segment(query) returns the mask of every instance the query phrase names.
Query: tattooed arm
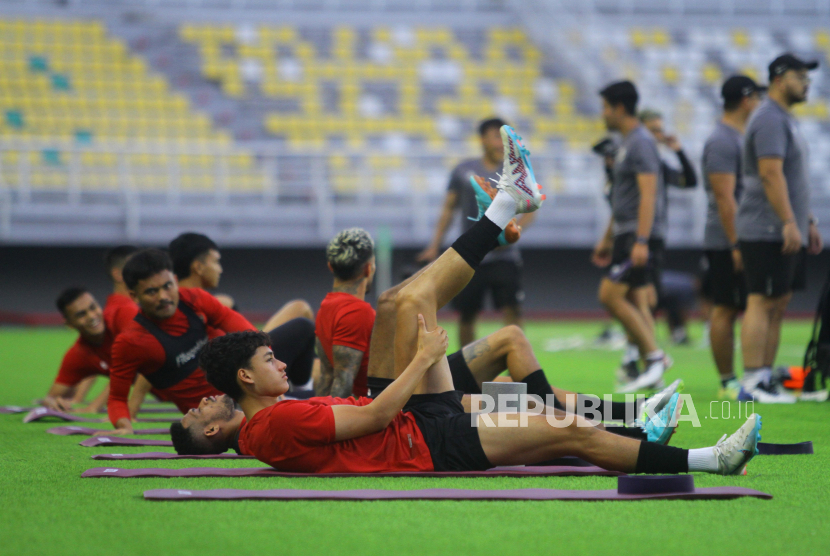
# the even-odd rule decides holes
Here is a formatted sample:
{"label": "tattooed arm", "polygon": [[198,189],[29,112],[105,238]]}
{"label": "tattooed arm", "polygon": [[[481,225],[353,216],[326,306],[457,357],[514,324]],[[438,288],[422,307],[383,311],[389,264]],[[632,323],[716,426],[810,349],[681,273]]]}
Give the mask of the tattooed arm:
{"label": "tattooed arm", "polygon": [[352,395],[353,385],[354,379],[360,368],[364,353],[362,351],[344,346],[332,345],[333,365],[333,379],[331,387],[331,396],[338,397],[347,397]]}
{"label": "tattooed arm", "polygon": [[316,354],[320,361],[320,375],[315,379],[314,390],[316,396],[327,396],[331,395],[332,382],[334,377],[332,366],[319,340],[317,338],[315,348]]}

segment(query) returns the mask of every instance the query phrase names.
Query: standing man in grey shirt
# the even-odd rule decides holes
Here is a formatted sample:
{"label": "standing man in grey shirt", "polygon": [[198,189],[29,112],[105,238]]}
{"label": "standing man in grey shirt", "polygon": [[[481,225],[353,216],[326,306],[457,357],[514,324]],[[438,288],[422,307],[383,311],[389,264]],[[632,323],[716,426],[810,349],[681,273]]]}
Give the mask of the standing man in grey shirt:
{"label": "standing man in grey shirt", "polygon": [[665,226],[665,206],[662,202],[664,186],[659,153],[654,138],[638,119],[636,113],[638,94],[633,82],[623,81],[610,84],[600,92],[603,105],[603,116],[608,130],[622,133],[623,139],[615,158],[610,195],[612,214],[607,230],[594,249],[592,260],[599,267],[609,267],[609,274],[601,280],[599,298],[611,315],[619,320],[645,360],[645,371],[620,385],[616,392],[625,393],[658,387],[669,361],[656,342],[649,295],[650,287],[659,281],[659,270],[664,246]]}
{"label": "standing man in grey shirt", "polygon": [[806,278],[806,251],[816,255],[822,248],[822,241],[810,210],[809,171],[807,146],[791,111],[792,105],[806,101],[809,82],[808,71],[816,68],[819,63],[803,61],[791,54],[785,54],[775,59],[769,66],[769,93],[748,123],[744,144],[744,191],[737,215],[737,232],[747,280],[748,298],[741,336],[744,367],[742,386],[760,403],[794,403],[796,399],[771,380],[771,371],[777,352],[783,316],[793,291],[804,289]]}
{"label": "standing man in grey shirt", "polygon": [[[459,334],[460,345],[470,345],[475,339],[475,329],[477,317],[483,306],[485,295],[491,291],[494,307],[502,312],[505,325],[521,325],[521,305],[524,295],[521,285],[521,274],[522,258],[517,245],[509,244],[493,250],[484,258],[473,279],[453,300],[452,305],[460,313]],[[462,232],[468,230],[478,218],[479,210],[475,193],[470,181],[471,176],[479,176],[488,181],[498,182],[503,163],[503,147],[500,131],[505,122],[497,117],[481,121],[478,129],[483,153],[482,157],[463,161],[452,172],[442,210],[433,239],[428,247],[418,255],[417,261],[430,262],[438,257],[444,237],[456,214],[460,210],[462,218],[461,224]],[[526,213],[517,219],[519,228],[528,225],[535,217],[535,213]]]}
{"label": "standing man in grey shirt", "polygon": [[753,398],[742,388],[734,373],[734,328],[738,316],[746,307],[746,284],[735,222],[737,207],[743,191],[742,166],[743,135],[748,119],[760,102],[760,94],[767,88],[758,86],[750,77],[735,75],[726,80],[721,91],[724,102],[724,115],[705,142],[701,164],[708,201],[704,240],[713,307],[710,315],[710,344],[721,382],[720,397],[747,402]]}

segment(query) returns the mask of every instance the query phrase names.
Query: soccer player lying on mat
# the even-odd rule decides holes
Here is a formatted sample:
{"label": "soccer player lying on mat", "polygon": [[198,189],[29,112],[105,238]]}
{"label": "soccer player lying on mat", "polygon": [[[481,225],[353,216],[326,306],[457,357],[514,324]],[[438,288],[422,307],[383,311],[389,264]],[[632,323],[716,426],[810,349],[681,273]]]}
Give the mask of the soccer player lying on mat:
{"label": "soccer player lying on mat", "polygon": [[[223,271],[220,261],[221,255],[217,245],[208,237],[202,234],[189,232],[178,235],[169,245],[168,251],[173,263],[173,269],[182,288],[200,288],[204,290],[209,290],[217,288]],[[295,300],[287,303],[267,321],[262,330],[267,332],[295,318],[301,318],[314,319],[314,314],[309,304],[302,300]],[[226,294],[213,295],[225,306],[236,310],[235,303],[232,297]]]}
{"label": "soccer player lying on mat", "polygon": [[[276,401],[289,388],[284,364],[276,359],[265,336],[254,332],[242,332],[215,339],[207,345],[199,359],[211,382],[239,403],[247,419],[239,434],[240,450],[281,470],[312,473],[341,472],[446,471],[480,470],[500,465],[530,464],[564,456],[576,456],[607,469],[627,472],[660,473],[703,471],[726,474],[739,473],[755,453],[761,418],[753,414],[734,435],[712,447],[689,451],[606,433],[579,416],[556,427],[543,415],[465,415],[458,392],[454,390],[445,352],[448,343],[446,332],[437,325],[436,312],[464,287],[485,255],[495,246],[499,234],[516,213],[534,211],[544,198],[536,189],[526,152],[511,129],[504,127],[505,165],[498,194],[484,216],[427,269],[398,293],[394,365],[400,376],[374,400],[347,398]],[[512,427],[496,425],[506,419]],[[527,426],[515,427],[525,418]]]}
{"label": "soccer player lying on mat", "polygon": [[[139,373],[167,400],[173,402],[183,413],[199,404],[202,397],[221,393],[208,384],[197,362],[198,351],[212,338],[231,332],[255,329],[242,315],[224,306],[211,295],[198,288],[178,288],[170,257],[161,250],[147,249],[134,254],[123,268],[123,276],[131,296],[142,310],[117,337],[112,348],[111,386],[107,406],[110,420],[119,433],[132,433],[131,414],[126,401],[133,381]],[[308,383],[314,359],[314,329],[311,321],[299,317],[268,331],[275,353],[283,352],[291,377]]]}

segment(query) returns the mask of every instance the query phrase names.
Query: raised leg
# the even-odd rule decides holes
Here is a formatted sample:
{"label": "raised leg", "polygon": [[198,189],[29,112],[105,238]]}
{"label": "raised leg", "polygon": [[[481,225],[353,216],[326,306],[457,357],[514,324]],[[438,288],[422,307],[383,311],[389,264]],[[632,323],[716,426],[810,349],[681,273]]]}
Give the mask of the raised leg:
{"label": "raised leg", "polygon": [[310,305],[305,300],[293,300],[282,306],[275,314],[271,316],[262,328],[263,332],[268,332],[296,318],[306,318],[314,321],[314,314]]}

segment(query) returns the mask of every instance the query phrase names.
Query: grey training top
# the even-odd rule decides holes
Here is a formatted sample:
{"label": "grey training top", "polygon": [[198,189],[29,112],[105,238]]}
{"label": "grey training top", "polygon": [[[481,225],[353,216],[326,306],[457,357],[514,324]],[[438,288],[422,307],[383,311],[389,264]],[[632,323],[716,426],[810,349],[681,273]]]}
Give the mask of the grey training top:
{"label": "grey training top", "polygon": [[758,158],[779,158],[783,160],[783,172],[792,209],[805,246],[808,242],[808,223],[810,210],[809,171],[807,147],[795,118],[774,101],[767,97],[753,115],[746,130],[743,152],[744,178],[744,191],[739,207],[737,218],[737,231],[739,239],[747,241],[762,241],[781,242],[783,224],[768,201],[758,174]]}
{"label": "grey training top", "polygon": [[742,161],[743,137],[738,130],[722,122],[718,122],[716,127],[707,139],[704,146],[702,158],[702,168],[705,188],[708,200],[707,213],[704,235],[704,248],[712,250],[731,249],[732,245],[728,238],[722,225],[717,203],[709,178],[709,174],[718,173],[735,174],[735,187],[734,192],[735,200],[739,202],[743,191],[742,174]]}
{"label": "grey training top", "polygon": [[[477,175],[488,181],[493,188],[496,184],[489,180],[493,179],[498,183],[501,167],[492,172],[487,171],[481,158],[462,161],[452,172],[448,187],[448,191],[458,195],[462,218],[461,225],[462,232],[467,231],[475,222],[469,218],[478,219],[478,207],[475,194],[470,181],[471,175]],[[510,244],[493,250],[483,259],[482,264],[498,261],[511,261],[521,265],[522,260],[519,249],[517,244]]]}
{"label": "grey training top", "polygon": [[661,160],[655,140],[645,127],[640,125],[629,133],[623,140],[617,154],[613,170],[614,180],[611,190],[611,200],[613,224],[612,229],[614,235],[637,232],[640,193],[637,178],[638,174],[656,174],[657,184],[653,225],[650,237],[664,239],[666,230],[667,197],[664,192],[665,187],[661,165]]}

